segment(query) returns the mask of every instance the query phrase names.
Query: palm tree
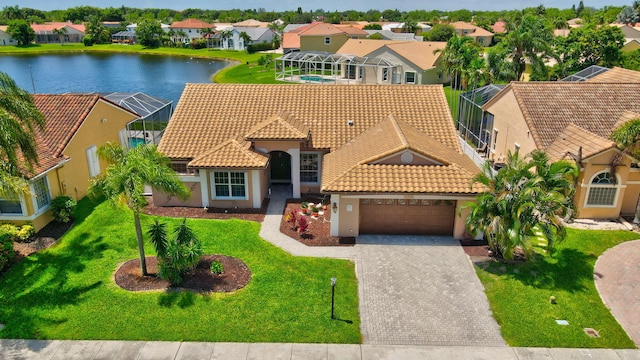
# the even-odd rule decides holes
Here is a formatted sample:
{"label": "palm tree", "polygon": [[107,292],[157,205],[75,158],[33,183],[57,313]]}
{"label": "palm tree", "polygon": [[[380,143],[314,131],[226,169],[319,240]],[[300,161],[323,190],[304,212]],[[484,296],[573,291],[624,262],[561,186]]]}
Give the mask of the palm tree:
{"label": "palm tree", "polygon": [[55,28],[52,30],[53,34],[57,35],[60,43],[63,47],[63,43],[64,37],[68,32],[69,31],[65,28],[61,28],[59,29]]}
{"label": "palm tree", "polygon": [[243,30],[239,35],[239,37],[243,40],[244,48],[244,49],[248,51],[248,46],[251,45],[252,41],[252,37],[245,32]]}
{"label": "palm tree", "polygon": [[189,38],[188,37],[187,33],[183,30],[179,30],[176,32],[176,36],[181,39],[181,41],[184,45],[185,41],[185,38]]}
{"label": "palm tree", "polygon": [[[617,145],[622,152],[629,155],[635,159],[640,159],[640,118],[636,118],[628,121],[614,129],[610,137]],[[640,223],[640,199],[639,197],[636,207],[635,216],[632,222],[637,224]]]}
{"label": "palm tree", "polygon": [[551,52],[551,46],[553,39],[553,34],[550,28],[548,28],[542,18],[528,14],[518,21],[512,21],[507,23],[507,33],[500,44],[496,45],[506,49],[506,57],[504,61],[510,62],[517,81],[522,80],[522,76],[526,68],[526,63],[528,62],[537,68],[544,65],[544,58],[548,56]]}
{"label": "palm tree", "polygon": [[147,276],[142,229],[139,216],[142,207],[146,205],[146,200],[144,196],[144,186],[148,185],[167,194],[177,196],[181,199],[189,198],[190,192],[171,168],[169,159],[158,152],[155,145],[147,144],[135,147],[127,151],[118,144],[109,142],[98,149],[98,155],[110,164],[106,172],[93,179],[88,193],[94,198],[104,197],[115,203],[125,204],[133,211],[142,275]]}
{"label": "palm tree", "polygon": [[232,31],[230,30],[224,30],[220,32],[220,36],[222,44],[222,47],[225,49],[229,49],[229,46],[227,40],[228,39],[232,37]]}
{"label": "palm tree", "polygon": [[30,170],[34,164],[39,163],[36,149],[35,134],[35,129],[44,130],[45,118],[36,107],[32,96],[26,91],[18,87],[12,78],[0,71],[0,135],[0,157],[4,159],[0,166],[0,170],[12,176],[20,176],[24,170]]}
{"label": "palm tree", "polygon": [[212,28],[208,27],[200,30],[201,33],[203,37],[206,41],[207,47],[208,49],[210,46],[210,38],[215,32]]}
{"label": "palm tree", "polygon": [[560,161],[549,164],[548,158],[544,153],[534,152],[528,162],[523,159],[516,153],[508,153],[506,165],[497,172],[492,171],[490,164],[486,163],[483,172],[474,177],[473,182],[484,185],[488,190],[476,197],[476,202],[465,204],[464,208],[470,208],[470,213],[466,220],[467,227],[472,233],[483,232],[487,237],[490,249],[497,255],[509,259],[513,257],[516,249],[520,248],[528,259],[532,253],[532,240],[534,229],[542,231],[547,240],[547,252],[551,252],[555,242],[562,240],[566,235],[563,220],[573,217],[573,205],[572,198],[575,188],[573,181],[579,172],[575,164],[565,161]]}

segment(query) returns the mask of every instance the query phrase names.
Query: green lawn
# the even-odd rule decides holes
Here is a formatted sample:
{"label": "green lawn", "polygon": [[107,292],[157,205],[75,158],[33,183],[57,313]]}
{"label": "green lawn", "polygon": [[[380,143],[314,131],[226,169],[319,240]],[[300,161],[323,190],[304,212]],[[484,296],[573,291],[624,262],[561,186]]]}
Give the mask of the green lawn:
{"label": "green lawn", "polygon": [[[0,333],[1,338],[154,340],[185,341],[360,343],[357,284],[352,261],[294,257],[260,239],[258,223],[238,220],[187,220],[201,240],[206,254],[224,254],[242,259],[252,271],[252,279],[243,290],[228,294],[201,295],[188,292],[129,292],[121,289],[112,280],[119,263],[138,257],[131,211],[113,208],[108,202],[94,206],[84,199],[79,205],[80,220],[54,247],[26,258],[0,277],[0,323],[7,325]],[[333,276],[339,278],[336,290],[336,316],[342,320],[330,320],[330,280]],[[145,225],[152,221],[152,217],[142,217]],[[166,219],[174,224],[180,219]],[[153,254],[149,245],[146,254]]]}
{"label": "green lawn", "polygon": [[[485,268],[476,268],[478,275],[484,286],[495,317],[501,327],[502,335],[510,346],[527,347],[635,348],[634,344],[619,325],[601,300],[595,287],[593,271],[596,258],[607,249],[625,241],[639,238],[638,233],[621,231],[592,231],[568,229],[568,238],[559,244],[553,258],[545,257],[523,264],[513,265],[494,263]],[[593,328],[600,332],[600,338],[590,338],[583,332],[583,328]],[[568,320],[569,326],[556,325],[555,320]],[[557,300],[555,306],[549,302],[550,296],[555,296]]]}
{"label": "green lawn", "polygon": [[273,64],[267,68],[266,66],[260,65],[256,62],[250,62],[249,64],[243,63],[236,66],[228,67],[222,70],[215,75],[213,81],[217,83],[231,83],[254,84],[282,84],[288,82],[276,81],[275,78],[275,72]]}

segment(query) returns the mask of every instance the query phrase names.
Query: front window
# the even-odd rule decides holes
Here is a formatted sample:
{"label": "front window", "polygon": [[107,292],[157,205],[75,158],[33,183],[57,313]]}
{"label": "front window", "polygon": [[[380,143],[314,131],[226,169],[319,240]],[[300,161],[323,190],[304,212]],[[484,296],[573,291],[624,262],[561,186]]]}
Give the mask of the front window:
{"label": "front window", "polygon": [[587,202],[587,206],[600,207],[614,207],[618,189],[615,180],[610,172],[602,172],[593,177],[589,187]]}
{"label": "front window", "polygon": [[215,198],[246,198],[247,191],[246,186],[245,172],[213,172],[213,190]]}
{"label": "front window", "polygon": [[324,45],[330,45],[331,43],[331,37],[325,37],[324,43],[326,44]]}
{"label": "front window", "polygon": [[416,73],[414,72],[405,72],[405,83],[408,84],[415,84],[416,82]]}
{"label": "front window", "polygon": [[0,198],[0,214],[7,215],[22,215],[23,213],[21,201],[18,199],[6,199]]}
{"label": "front window", "polygon": [[51,197],[47,180],[45,176],[33,181],[33,193],[35,197],[38,210],[43,208],[48,205],[51,201]]}
{"label": "front window", "polygon": [[492,151],[496,151],[497,144],[498,130],[499,129],[495,129],[493,130],[492,139]]}
{"label": "front window", "polygon": [[303,183],[319,183],[319,153],[300,153],[300,181]]}

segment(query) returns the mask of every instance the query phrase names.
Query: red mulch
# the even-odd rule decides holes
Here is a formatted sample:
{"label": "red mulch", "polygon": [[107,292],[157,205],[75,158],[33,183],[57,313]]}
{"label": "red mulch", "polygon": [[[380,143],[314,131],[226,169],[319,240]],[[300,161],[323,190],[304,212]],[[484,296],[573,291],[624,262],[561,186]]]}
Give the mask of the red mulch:
{"label": "red mulch", "polygon": [[459,240],[465,253],[470,257],[473,262],[487,261],[492,258],[488,255],[489,248],[485,240]]}
{"label": "red mulch", "polygon": [[[157,270],[157,257],[145,257],[149,276],[142,277],[139,259],[129,260],[119,267],[115,274],[114,278],[117,285],[126,290],[133,291],[162,290],[186,290],[199,293],[222,292],[232,292],[242,288],[248,283],[251,277],[251,272],[244,262],[236,258],[222,255],[204,255],[200,260],[196,268],[185,276],[180,286],[171,286],[168,281],[163,280],[156,276]],[[217,275],[211,272],[210,268],[212,261],[221,261],[223,268],[223,273]]]}
{"label": "red mulch", "polygon": [[157,207],[153,204],[153,200],[152,196],[146,196],[148,204],[142,211],[146,214],[151,215],[184,218],[195,218],[218,219],[229,219],[234,218],[259,222],[263,222],[269,201],[267,197],[263,202],[261,208],[257,209],[251,208],[242,209],[228,208],[213,208],[175,207]]}
{"label": "red mulch", "polygon": [[[280,227],[280,231],[284,234],[308,246],[353,246],[355,242],[355,238],[349,237],[336,237],[330,235],[330,228],[331,210],[328,206],[323,215],[316,218],[310,215],[306,216],[309,225],[306,233],[301,235],[293,227],[291,223],[286,222],[285,218],[287,214],[293,211],[300,212],[302,202],[307,200],[313,202],[315,199],[288,199],[283,214],[282,221]],[[315,203],[319,202],[316,198]]]}

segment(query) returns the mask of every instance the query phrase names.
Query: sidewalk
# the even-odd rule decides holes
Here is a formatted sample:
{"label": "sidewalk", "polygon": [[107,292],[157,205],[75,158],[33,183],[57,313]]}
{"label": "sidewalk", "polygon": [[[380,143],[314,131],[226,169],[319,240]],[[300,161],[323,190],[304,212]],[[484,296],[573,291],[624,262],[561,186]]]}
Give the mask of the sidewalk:
{"label": "sidewalk", "polygon": [[571,359],[593,359],[622,360],[640,359],[640,350],[624,349],[620,350],[602,349],[521,348],[495,347],[438,347],[416,346],[366,345],[312,344],[272,343],[208,343],[186,342],[145,342],[123,341],[88,341],[0,340],[0,357],[4,360],[56,360],[79,359],[104,360],[174,360],[191,359],[288,360],[302,359],[307,360],[339,359],[360,360],[462,359],[513,360],[536,359],[558,360]]}

